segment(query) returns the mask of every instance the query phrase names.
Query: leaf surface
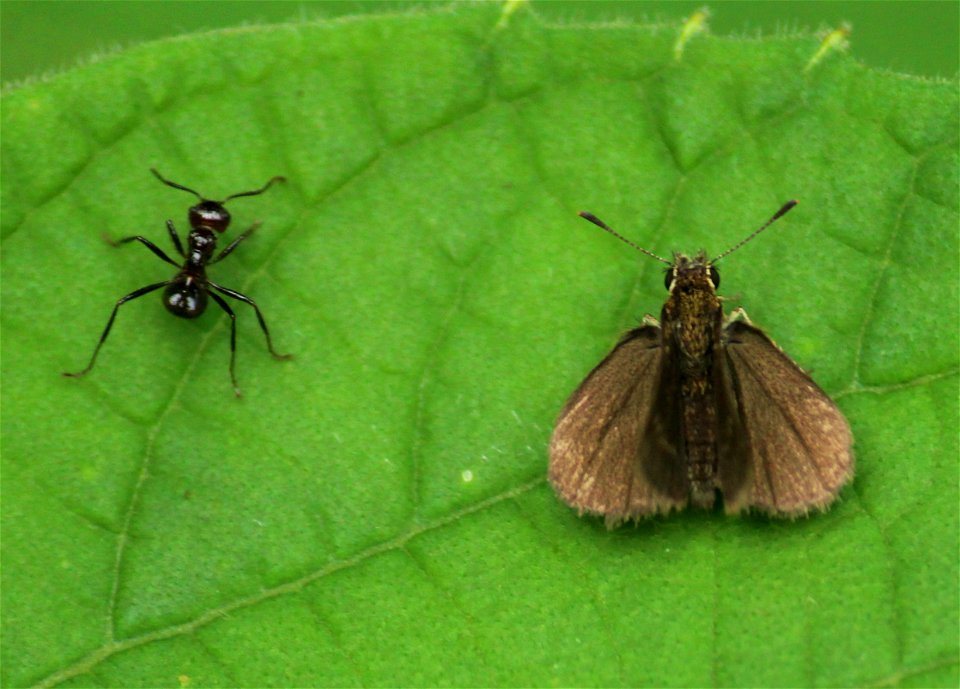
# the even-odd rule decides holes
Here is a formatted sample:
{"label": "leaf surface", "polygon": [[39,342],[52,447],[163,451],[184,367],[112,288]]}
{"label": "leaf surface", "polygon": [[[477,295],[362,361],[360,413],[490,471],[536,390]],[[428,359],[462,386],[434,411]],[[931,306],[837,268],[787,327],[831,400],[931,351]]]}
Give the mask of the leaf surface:
{"label": "leaf surface", "polygon": [[[526,7],[485,5],[321,23],[223,31],[148,44],[2,97],[3,685],[16,686],[627,685],[692,686],[955,686],[958,672],[958,450],[957,87],[870,70],[836,52],[805,71],[820,42],[808,35],[736,41],[697,34],[674,59],[678,26],[547,25]],[[831,512],[790,523],[689,512],[610,532],[561,505],[545,482],[546,444],[563,400],[623,331],[664,301],[660,267],[575,217],[587,209],[656,253],[725,250],[794,196],[803,203],[774,228],[723,262],[723,288],[839,401],[854,430],[859,473]],[[210,275],[258,300],[286,363],[270,359],[250,308],[237,303],[239,401],[227,377],[229,322],[215,307],[195,322],[172,319],[152,295],[123,306],[94,371],[79,381],[58,374],[84,366],[116,298],[173,272],[136,243],[114,250],[100,239],[140,233],[166,248],[165,218],[185,231],[190,196],[156,183],[150,168],[214,198],[257,187],[277,173],[290,179],[261,196],[231,201],[231,237],[260,218],[264,225]]]}

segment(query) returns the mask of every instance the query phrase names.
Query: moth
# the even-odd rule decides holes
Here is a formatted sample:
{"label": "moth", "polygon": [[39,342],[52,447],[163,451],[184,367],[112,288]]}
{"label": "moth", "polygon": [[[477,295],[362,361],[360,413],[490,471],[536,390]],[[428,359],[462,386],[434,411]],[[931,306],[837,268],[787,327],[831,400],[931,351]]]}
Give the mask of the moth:
{"label": "moth", "polygon": [[834,402],[739,308],[726,317],[716,290],[720,282],[716,263],[758,235],[798,203],[790,200],[754,233],[710,261],[702,250],[692,258],[676,252],[670,262],[631,242],[588,212],[580,215],[645,254],[668,265],[664,282],[669,294],[658,321],[648,314],[639,328],[629,331],[572,394],[561,412],[550,442],[549,481],[562,499],[581,514],[603,515],[611,528],[625,521],[681,509],[690,504],[710,510],[720,499],[727,514],[752,509],[772,516],[794,518],[828,506],[853,475],[852,435],[848,423]]}

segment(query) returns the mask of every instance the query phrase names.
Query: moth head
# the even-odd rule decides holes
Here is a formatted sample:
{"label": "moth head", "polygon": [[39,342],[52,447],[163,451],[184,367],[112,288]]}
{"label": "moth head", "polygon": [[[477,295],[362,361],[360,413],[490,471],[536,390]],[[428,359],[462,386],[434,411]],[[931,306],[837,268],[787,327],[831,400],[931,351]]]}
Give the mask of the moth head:
{"label": "moth head", "polygon": [[692,289],[702,289],[708,285],[714,290],[718,288],[720,283],[720,277],[712,261],[707,260],[705,252],[701,251],[692,258],[683,254],[675,253],[673,263],[666,269],[664,283],[667,290],[672,293],[676,290],[686,291]]}
{"label": "moth head", "polygon": [[578,215],[611,234],[638,251],[667,265],[664,281],[666,289],[672,293],[678,288],[685,291],[696,289],[707,289],[716,290],[720,283],[719,273],[714,266],[718,261],[744,245],[797,205],[798,201],[792,200],[786,203],[765,223],[755,231],[737,244],[712,259],[708,260],[705,253],[701,251],[691,259],[683,254],[675,253],[672,262],[667,260],[648,250],[639,246],[612,229],[592,213],[581,211]]}

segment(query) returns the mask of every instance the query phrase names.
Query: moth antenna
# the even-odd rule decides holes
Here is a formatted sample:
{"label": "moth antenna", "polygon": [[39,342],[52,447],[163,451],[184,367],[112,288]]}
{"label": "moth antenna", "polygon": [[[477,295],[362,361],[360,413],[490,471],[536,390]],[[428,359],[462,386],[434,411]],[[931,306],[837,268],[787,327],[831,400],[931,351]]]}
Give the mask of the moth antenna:
{"label": "moth antenna", "polygon": [[786,203],[765,223],[759,228],[740,242],[711,260],[710,264],[715,263],[726,256],[740,248],[755,237],[788,212],[800,202],[797,200],[791,200]]}
{"label": "moth antenna", "polygon": [[194,194],[199,199],[202,201],[206,200],[198,193],[194,190],[174,182],[165,178],[154,168],[150,168],[150,171],[163,183],[168,186]]}
{"label": "moth antenna", "polygon": [[282,176],[275,176],[269,180],[266,184],[259,189],[232,194],[219,203],[224,204],[228,201],[235,198],[249,196],[253,196],[261,194],[271,187],[274,183],[281,182],[286,182],[286,178]]}
{"label": "moth antenna", "polygon": [[602,221],[594,215],[588,212],[580,211],[578,215],[601,228],[614,236],[638,251],[668,265],[673,265],[671,261],[668,261],[652,252],[637,245],[609,227]]}

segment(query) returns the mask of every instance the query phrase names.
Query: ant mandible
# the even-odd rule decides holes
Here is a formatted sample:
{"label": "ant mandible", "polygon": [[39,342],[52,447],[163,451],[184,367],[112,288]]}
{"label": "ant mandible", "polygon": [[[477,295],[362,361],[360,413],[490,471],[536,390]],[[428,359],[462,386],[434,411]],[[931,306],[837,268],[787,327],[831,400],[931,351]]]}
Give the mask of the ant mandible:
{"label": "ant mandible", "polygon": [[143,236],[131,236],[115,241],[107,240],[115,247],[135,241],[140,242],[162,260],[178,268],[179,272],[171,279],[145,286],[123,297],[117,301],[88,365],[80,372],[62,374],[69,377],[82,377],[93,368],[99,352],[110,332],[120,305],[164,287],[163,302],[167,310],[175,316],[192,319],[200,316],[206,309],[208,295],[231,317],[230,360],[229,371],[236,396],[241,395],[235,376],[236,315],[229,305],[217,292],[252,306],[265,336],[269,352],[278,360],[290,359],[292,355],[278,353],[274,350],[269,330],[258,306],[250,297],[209,280],[206,274],[206,267],[222,260],[259,227],[261,222],[256,222],[213,258],[218,233],[226,232],[232,217],[223,205],[231,199],[262,194],[275,183],[287,181],[281,176],[272,177],[261,189],[234,194],[221,201],[206,200],[196,191],[166,179],[155,168],[150,171],[165,185],[194,194],[200,201],[189,209],[188,217],[191,229],[187,239],[186,253],[171,219],[165,223],[174,247],[184,260],[182,266],[175,262],[162,250]]}

